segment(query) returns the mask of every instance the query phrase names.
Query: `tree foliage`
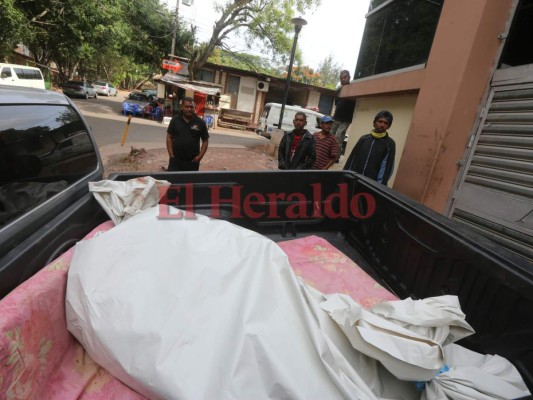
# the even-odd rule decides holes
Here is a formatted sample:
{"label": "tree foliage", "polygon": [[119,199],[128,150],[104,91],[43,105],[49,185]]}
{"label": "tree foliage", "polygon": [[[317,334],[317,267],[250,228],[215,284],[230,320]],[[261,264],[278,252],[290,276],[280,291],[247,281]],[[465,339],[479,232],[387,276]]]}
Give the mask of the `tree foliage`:
{"label": "tree foliage", "polygon": [[272,76],[280,76],[278,69],[273,68],[271,63],[263,57],[239,52],[230,52],[219,48],[215,48],[208,61],[215,64],[248,71],[252,71],[257,73],[261,73]]}
{"label": "tree foliage", "polygon": [[[7,59],[11,56],[14,45],[22,42],[29,48],[37,65],[48,65],[53,62],[58,68],[61,81],[72,79],[76,72],[83,78],[111,80],[115,76],[115,84],[120,81],[134,84],[153,76],[154,72],[159,70],[161,60],[169,50],[172,37],[173,17],[158,0],[97,0],[84,2],[77,0],[0,0],[2,11],[0,15],[0,59]],[[185,44],[192,43],[193,35],[189,32],[180,32],[176,34],[179,51],[185,52]]]}
{"label": "tree foliage", "polygon": [[[304,65],[305,66],[293,66],[291,75],[291,79],[298,82],[312,85],[317,86],[321,85],[320,75],[308,66]],[[288,72],[284,72],[284,76],[285,78]]]}
{"label": "tree foliage", "polygon": [[249,48],[260,47],[264,52],[272,55],[273,60],[285,62],[290,52],[294,33],[294,26],[290,21],[296,14],[315,7],[319,5],[321,0],[226,0],[223,5],[215,5],[220,16],[214,25],[213,33],[209,41],[191,48],[189,58],[189,70],[192,79],[207,61],[216,48],[222,48],[228,51],[232,51],[226,43],[230,35],[236,35],[243,39]]}
{"label": "tree foliage", "polygon": [[0,23],[0,60],[4,59],[11,53],[18,43],[21,36],[23,36],[24,28],[23,21],[24,23],[24,16],[20,9],[14,6],[14,0],[0,0],[0,8],[1,12]]}
{"label": "tree foliage", "polygon": [[36,63],[46,65],[53,61],[57,64],[61,76],[65,79],[71,78],[75,69],[84,72],[91,67],[91,62],[100,45],[103,49],[115,39],[113,34],[117,20],[115,16],[120,10],[119,3],[114,1],[84,2],[73,0],[52,1],[48,0],[35,0],[30,2],[23,0],[15,0],[15,4],[24,15],[28,28],[27,32],[21,39],[28,47],[34,56]]}
{"label": "tree foliage", "polygon": [[[28,47],[38,65],[56,64],[62,82],[73,78],[77,74],[79,78],[108,80],[126,87],[136,86],[160,71],[161,60],[169,53],[173,34],[176,35],[176,53],[189,58],[190,79],[194,79],[198,72],[208,60],[237,68],[250,70],[275,76],[282,76],[283,71],[275,67],[287,64],[294,37],[294,27],[290,19],[318,6],[322,0],[219,0],[214,6],[218,14],[211,38],[203,44],[195,40],[196,28],[181,20],[175,25],[173,12],[158,0],[0,0],[0,59],[7,60],[11,57],[14,46],[22,42]],[[319,83],[316,72],[307,67],[302,66],[295,69],[295,80]],[[249,49],[260,50],[264,56],[253,56],[230,48],[230,40],[235,36]],[[301,65],[300,51],[296,52],[295,65]]]}
{"label": "tree foliage", "polygon": [[[252,71],[275,77],[286,79],[287,75],[287,67],[274,68],[271,63],[266,61],[263,57],[241,53],[236,53],[215,49],[208,61],[218,65],[222,65],[238,69]],[[306,65],[292,66],[291,80],[307,84],[318,86],[324,86],[321,73]],[[336,80],[340,71],[340,66],[334,72],[336,75],[332,80],[331,88],[335,88]],[[332,64],[330,56],[329,62],[327,58],[323,63],[328,65]]]}
{"label": "tree foliage", "polygon": [[331,54],[327,57],[320,63],[317,71],[320,76],[320,85],[325,88],[335,89],[338,81],[340,73],[342,69],[341,65],[334,62]]}

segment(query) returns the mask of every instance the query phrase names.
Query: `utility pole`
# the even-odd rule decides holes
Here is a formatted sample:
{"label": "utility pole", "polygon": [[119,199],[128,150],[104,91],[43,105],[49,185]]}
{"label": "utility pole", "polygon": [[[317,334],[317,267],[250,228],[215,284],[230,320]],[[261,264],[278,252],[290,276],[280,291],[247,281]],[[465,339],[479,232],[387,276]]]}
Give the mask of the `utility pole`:
{"label": "utility pole", "polygon": [[175,53],[176,37],[178,20],[179,10],[179,6],[180,0],[176,0],[176,5],[174,17],[172,31],[173,29],[172,36],[172,42],[171,47],[170,58],[174,58],[176,57],[174,53]]}
{"label": "utility pole", "polygon": [[290,22],[294,24],[295,32],[293,41],[293,45],[290,57],[290,61],[288,69],[285,92],[283,101],[281,107],[278,128],[282,130],[282,126],[283,120],[285,107],[287,102],[290,86],[291,77],[293,64],[295,53],[297,46],[298,36],[301,31],[302,27],[307,24],[306,20],[300,17],[292,18]]}

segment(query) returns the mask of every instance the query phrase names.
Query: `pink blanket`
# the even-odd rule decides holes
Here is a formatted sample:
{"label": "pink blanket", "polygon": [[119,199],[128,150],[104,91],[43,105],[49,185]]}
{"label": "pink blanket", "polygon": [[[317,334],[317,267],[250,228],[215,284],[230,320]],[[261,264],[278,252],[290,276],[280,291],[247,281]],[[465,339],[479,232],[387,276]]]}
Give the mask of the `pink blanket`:
{"label": "pink blanket", "polygon": [[[4,393],[7,399],[82,399],[86,400],[99,399],[145,399],[144,397],[131,390],[93,362],[81,346],[66,329],[64,305],[67,274],[74,249],[72,248],[14,290],[0,302],[0,393]],[[97,232],[109,230],[114,225],[109,221],[96,228],[86,238],[92,238]]]}
{"label": "pink blanket", "polygon": [[[82,347],[66,329],[64,305],[67,274],[74,249],[72,248],[18,287],[0,302],[0,391],[9,399],[81,399],[85,400],[102,399],[146,399],[120,382],[99,366],[87,355]],[[398,299],[378,284],[352,261],[325,240],[315,236],[282,242],[280,246],[287,254],[294,271],[313,287],[325,293],[339,292],[348,294],[365,307],[370,307],[378,302]],[[105,231],[113,227],[112,221],[108,221],[93,230],[85,239],[91,238],[98,232]]]}

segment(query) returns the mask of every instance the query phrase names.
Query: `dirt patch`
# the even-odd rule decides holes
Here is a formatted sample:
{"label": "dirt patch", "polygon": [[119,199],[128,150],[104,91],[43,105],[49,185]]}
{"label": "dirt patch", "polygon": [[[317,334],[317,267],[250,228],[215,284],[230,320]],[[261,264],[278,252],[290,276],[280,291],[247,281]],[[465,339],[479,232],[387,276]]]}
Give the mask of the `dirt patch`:
{"label": "dirt patch", "polygon": [[[266,145],[257,146],[237,149],[212,147],[209,148],[200,165],[200,171],[219,171],[260,170],[277,170],[278,163],[274,157],[266,153]],[[104,166],[104,178],[113,173],[130,172],[142,172],[153,173],[166,171],[168,163],[168,154],[166,149],[156,149],[146,150],[143,148],[132,148],[129,153],[118,154],[107,157],[103,160]]]}

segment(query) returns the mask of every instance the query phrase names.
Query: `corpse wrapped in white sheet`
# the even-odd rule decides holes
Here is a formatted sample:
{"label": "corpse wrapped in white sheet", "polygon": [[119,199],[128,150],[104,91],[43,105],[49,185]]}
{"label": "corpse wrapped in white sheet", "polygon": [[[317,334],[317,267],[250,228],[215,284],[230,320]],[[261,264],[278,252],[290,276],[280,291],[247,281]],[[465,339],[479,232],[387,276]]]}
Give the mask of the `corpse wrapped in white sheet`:
{"label": "corpse wrapped in white sheet", "polygon": [[[328,298],[296,279],[285,254],[275,243],[261,235],[230,223],[189,214],[188,218],[158,219],[158,206],[144,211],[97,237],[77,244],[68,277],[66,301],[67,326],[95,361],[129,386],[149,398],[202,400],[249,399],[421,399],[414,383],[398,379],[431,380],[423,394],[425,399],[480,399],[517,397],[530,394],[516,369],[502,357],[476,356],[459,346],[439,347],[472,333],[455,299],[444,297],[415,302],[409,300],[379,304],[369,315],[361,315],[361,308],[346,296],[332,295]],[[403,337],[413,337],[426,347],[398,344],[404,331]],[[355,349],[363,345],[360,336],[367,338],[361,350],[381,360],[383,364]],[[434,377],[435,373],[446,362],[450,371]],[[376,333],[390,333],[376,341]],[[417,354],[405,354],[405,349],[415,349]],[[370,323],[372,331],[360,329]],[[420,353],[431,358],[420,360]]]}
{"label": "corpse wrapped in white sheet", "polygon": [[198,215],[193,219],[160,220],[156,207],[133,217],[95,239],[78,243],[69,273],[66,302],[68,328],[83,345],[94,360],[132,388],[150,398],[179,399],[375,399],[380,398],[401,399],[416,398],[413,384],[396,380],[375,361],[352,349],[346,338],[327,314],[318,307],[322,297],[301,285],[290,268],[287,257],[275,243],[261,235],[233,224]]}

